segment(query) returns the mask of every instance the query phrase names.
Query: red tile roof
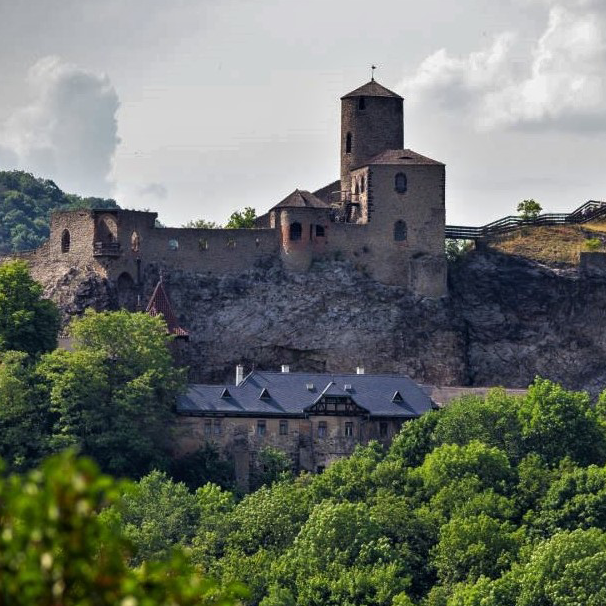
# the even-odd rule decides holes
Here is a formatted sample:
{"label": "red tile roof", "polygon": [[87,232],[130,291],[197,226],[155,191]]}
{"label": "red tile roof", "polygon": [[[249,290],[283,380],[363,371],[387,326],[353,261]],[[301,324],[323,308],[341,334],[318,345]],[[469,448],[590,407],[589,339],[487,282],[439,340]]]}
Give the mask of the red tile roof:
{"label": "red tile roof", "polygon": [[146,309],[146,313],[153,317],[162,315],[167,325],[169,334],[179,337],[189,338],[189,333],[180,327],[177,318],[174,313],[168,297],[164,288],[162,279],[161,278],[156,286]]}

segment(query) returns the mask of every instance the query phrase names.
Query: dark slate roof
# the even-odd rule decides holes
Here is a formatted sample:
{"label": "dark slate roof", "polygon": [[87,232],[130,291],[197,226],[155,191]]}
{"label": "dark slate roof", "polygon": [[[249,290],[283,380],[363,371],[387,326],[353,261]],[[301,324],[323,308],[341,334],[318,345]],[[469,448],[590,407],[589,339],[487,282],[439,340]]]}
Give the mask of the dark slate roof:
{"label": "dark slate roof", "polygon": [[271,210],[279,208],[313,208],[326,209],[330,208],[329,205],[309,191],[296,189],[279,203],[273,207]]}
{"label": "dark slate roof", "polygon": [[[331,195],[337,192],[340,193],[341,187],[341,183],[340,179],[338,179],[313,192],[313,196],[314,195],[329,204],[331,200]],[[340,200],[340,195],[337,199]]]}
{"label": "dark slate roof", "polygon": [[341,99],[364,96],[375,97],[388,97],[400,99],[404,99],[401,96],[379,84],[374,79],[364,85],[345,95]]}
{"label": "dark slate roof", "polygon": [[189,337],[189,333],[180,327],[177,319],[172,309],[170,301],[164,288],[162,279],[161,278],[156,286],[145,312],[152,316],[162,315],[167,325],[169,334],[179,337]]}
{"label": "dark slate roof", "polygon": [[[347,395],[359,406],[367,410],[371,416],[388,417],[415,418],[431,410],[434,404],[424,389],[407,377],[398,375],[291,373],[253,371],[238,385],[225,386],[190,384],[185,395],[179,397],[177,403],[177,413],[184,415],[218,414],[248,416],[301,416],[323,395]],[[395,391],[401,394],[403,402],[393,402]],[[270,394],[268,399],[259,399],[264,388]],[[220,398],[226,386],[231,397]]]}
{"label": "dark slate roof", "polygon": [[363,166],[376,165],[443,165],[443,163],[437,161],[417,153],[409,149],[401,149],[397,150],[386,150],[376,155],[353,169],[354,170]]}

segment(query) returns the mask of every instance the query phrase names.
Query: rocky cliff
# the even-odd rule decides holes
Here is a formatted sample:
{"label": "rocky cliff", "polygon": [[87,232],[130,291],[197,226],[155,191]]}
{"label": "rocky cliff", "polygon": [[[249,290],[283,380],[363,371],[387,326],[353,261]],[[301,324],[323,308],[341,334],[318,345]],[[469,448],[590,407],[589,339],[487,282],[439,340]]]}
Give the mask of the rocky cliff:
{"label": "rocky cliff", "polygon": [[[192,378],[201,381],[231,380],[235,364],[275,369],[290,363],[292,370],[353,371],[360,364],[370,372],[403,372],[422,382],[440,385],[500,385],[523,388],[537,375],[555,379],[572,388],[586,388],[596,392],[606,385],[606,369],[603,363],[606,352],[606,274],[587,275],[574,266],[556,267],[493,251],[474,251],[448,268],[450,295],[441,299],[414,298],[403,289],[375,283],[347,263],[333,260],[315,264],[309,274],[286,273],[278,264],[260,267],[241,275],[218,278],[174,272],[165,276],[167,290],[182,324],[192,335],[186,352],[192,368]],[[57,301],[67,315],[79,314],[87,305],[100,309],[116,308],[118,299],[115,287],[89,270],[62,267],[33,274],[44,283],[47,295]],[[149,295],[159,275],[158,267],[146,267],[145,296]]]}

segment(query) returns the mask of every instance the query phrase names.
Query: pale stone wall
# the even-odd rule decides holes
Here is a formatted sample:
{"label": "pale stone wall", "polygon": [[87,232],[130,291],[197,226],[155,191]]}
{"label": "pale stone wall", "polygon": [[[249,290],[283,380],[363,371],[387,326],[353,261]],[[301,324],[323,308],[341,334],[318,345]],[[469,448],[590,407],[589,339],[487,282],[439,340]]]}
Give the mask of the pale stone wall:
{"label": "pale stone wall", "polygon": [[[238,484],[246,490],[259,453],[263,447],[270,446],[286,453],[290,458],[295,471],[318,472],[340,458],[351,455],[358,444],[365,444],[372,440],[377,440],[388,446],[401,428],[403,420],[390,418],[369,420],[359,417],[333,416],[312,416],[306,418],[216,417],[192,416],[180,416],[178,420],[175,448],[178,457],[190,454],[207,444],[215,445],[224,456],[234,459]],[[288,421],[287,435],[280,435],[280,421]],[[258,435],[257,428],[259,420],[265,423],[265,435]],[[320,423],[326,423],[326,436],[320,436],[318,430]],[[353,425],[352,436],[345,436],[346,422]],[[215,433],[215,421],[220,421],[220,433]],[[386,435],[381,435],[381,422],[386,425]]]}

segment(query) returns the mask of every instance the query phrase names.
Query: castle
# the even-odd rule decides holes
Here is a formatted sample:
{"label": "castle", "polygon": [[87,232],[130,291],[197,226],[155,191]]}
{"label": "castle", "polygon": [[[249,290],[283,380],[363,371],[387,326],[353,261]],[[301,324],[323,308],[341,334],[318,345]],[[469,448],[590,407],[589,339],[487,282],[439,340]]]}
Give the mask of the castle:
{"label": "castle", "polygon": [[143,296],[142,287],[150,267],[168,272],[175,269],[214,276],[246,271],[265,259],[279,258],[287,270],[306,272],[315,260],[332,257],[347,259],[377,282],[403,286],[419,296],[438,297],[446,295],[446,264],[444,252],[445,206],[445,165],[404,148],[403,98],[373,80],[341,98],[341,179],[312,192],[297,189],[259,218],[254,229],[218,229],[162,228],[156,226],[157,213],[125,210],[81,210],[53,213],[49,241],[31,256],[78,266],[87,265],[116,285],[120,305],[133,310]]}

